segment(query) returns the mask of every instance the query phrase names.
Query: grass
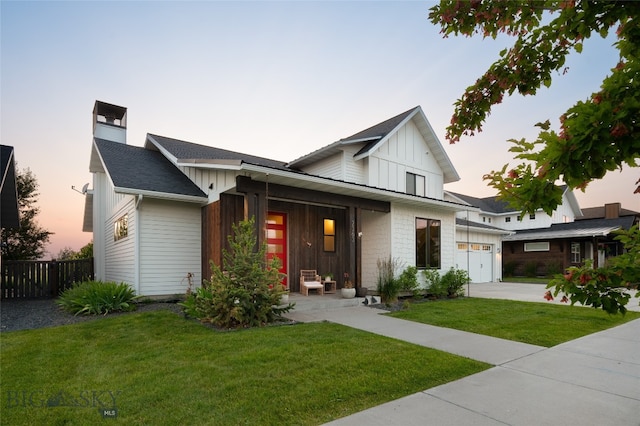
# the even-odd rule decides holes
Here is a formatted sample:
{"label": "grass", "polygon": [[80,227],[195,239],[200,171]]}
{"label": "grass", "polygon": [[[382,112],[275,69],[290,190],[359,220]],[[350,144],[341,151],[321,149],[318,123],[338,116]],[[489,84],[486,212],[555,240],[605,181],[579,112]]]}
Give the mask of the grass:
{"label": "grass", "polygon": [[67,326],[0,334],[2,417],[2,424],[55,424],[76,425],[94,424],[103,420],[101,409],[117,408],[117,421],[127,424],[180,424],[199,425],[260,424],[287,425],[320,424],[404,396],[484,370],[488,365],[468,359],[330,323],[320,323],[252,329],[235,332],[217,332],[167,311],[130,314]]}
{"label": "grass", "polygon": [[409,310],[400,311],[390,314],[395,317],[433,325],[445,327],[542,346],[549,347],[640,318],[639,312],[628,312],[624,317],[620,315],[614,316],[593,308],[491,299],[473,298],[460,298],[451,300],[420,303],[411,305]]}

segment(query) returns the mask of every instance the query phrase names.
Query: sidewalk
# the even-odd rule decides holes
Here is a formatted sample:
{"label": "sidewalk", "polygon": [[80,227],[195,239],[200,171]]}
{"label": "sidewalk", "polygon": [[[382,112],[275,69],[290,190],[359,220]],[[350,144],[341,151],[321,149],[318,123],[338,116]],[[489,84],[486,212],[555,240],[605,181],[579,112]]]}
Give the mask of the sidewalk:
{"label": "sidewalk", "polygon": [[[640,425],[640,319],[551,348],[547,348],[416,323],[381,315],[381,311],[360,305],[331,310],[293,312],[287,316],[300,321],[329,321],[471,358],[496,365],[489,370],[378,406],[329,423],[333,425],[589,425]],[[471,285],[471,297],[490,297],[510,287],[504,283]],[[524,287],[517,287],[509,294],[514,300],[541,299],[540,290],[545,291],[543,285],[534,285],[526,291]]]}

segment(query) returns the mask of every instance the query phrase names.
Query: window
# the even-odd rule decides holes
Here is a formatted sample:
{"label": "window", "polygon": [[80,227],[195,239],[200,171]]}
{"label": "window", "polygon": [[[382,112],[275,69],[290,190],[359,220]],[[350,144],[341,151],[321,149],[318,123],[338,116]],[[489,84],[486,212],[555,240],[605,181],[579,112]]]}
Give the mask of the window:
{"label": "window", "polygon": [[518,221],[522,221],[522,215],[519,215],[517,218]]}
{"label": "window", "polygon": [[536,216],[535,214],[530,214],[529,217],[530,220],[535,220]]}
{"label": "window", "polygon": [[440,268],[441,246],[441,220],[416,218],[416,266],[419,268]]}
{"label": "window", "polygon": [[511,217],[506,217],[505,220],[506,223],[511,222]]}
{"label": "window", "polygon": [[126,214],[121,217],[115,221],[114,226],[114,242],[124,238],[128,237],[128,215]]}
{"label": "window", "polygon": [[413,195],[425,196],[425,177],[417,174],[406,172],[406,193]]}
{"label": "window", "polygon": [[580,263],[581,261],[581,256],[580,243],[578,242],[572,242],[571,245],[571,262],[574,263]]}
{"label": "window", "polygon": [[482,217],[483,221],[483,223],[486,223],[486,217]]}
{"label": "window", "polygon": [[528,243],[524,243],[524,252],[543,251],[549,251],[549,246],[550,248],[549,242],[532,242]]}
{"label": "window", "polygon": [[336,252],[335,245],[335,220],[331,219],[324,219],[323,230],[323,246],[325,252]]}

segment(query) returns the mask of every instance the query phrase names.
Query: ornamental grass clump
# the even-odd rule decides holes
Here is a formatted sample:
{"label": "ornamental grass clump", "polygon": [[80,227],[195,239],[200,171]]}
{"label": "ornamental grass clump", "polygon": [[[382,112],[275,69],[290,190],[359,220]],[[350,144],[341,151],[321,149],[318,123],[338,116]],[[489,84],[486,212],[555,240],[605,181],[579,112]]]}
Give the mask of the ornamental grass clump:
{"label": "ornamental grass clump", "polygon": [[399,265],[399,261],[390,256],[385,259],[377,259],[377,266],[378,271],[377,282],[377,290],[383,303],[388,304],[393,303],[397,301],[401,283],[395,276],[395,272]]}
{"label": "ornamental grass clump", "polygon": [[106,315],[110,312],[123,311],[131,311],[136,309],[136,305],[134,302],[137,297],[134,290],[127,284],[123,283],[92,281],[87,281],[76,284],[62,293],[56,302],[60,306],[66,311],[75,315],[98,315],[102,314]]}

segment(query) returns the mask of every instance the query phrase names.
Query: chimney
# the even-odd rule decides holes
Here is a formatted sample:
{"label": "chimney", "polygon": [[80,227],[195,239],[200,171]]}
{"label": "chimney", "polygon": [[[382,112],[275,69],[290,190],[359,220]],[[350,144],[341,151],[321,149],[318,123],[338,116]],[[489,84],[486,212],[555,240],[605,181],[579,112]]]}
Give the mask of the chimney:
{"label": "chimney", "polygon": [[93,111],[93,137],[116,142],[126,144],[126,119],[127,109],[123,107],[99,101],[96,100]]}
{"label": "chimney", "polygon": [[605,219],[612,219],[620,217],[621,203],[617,202],[619,203],[611,203],[605,204]]}

